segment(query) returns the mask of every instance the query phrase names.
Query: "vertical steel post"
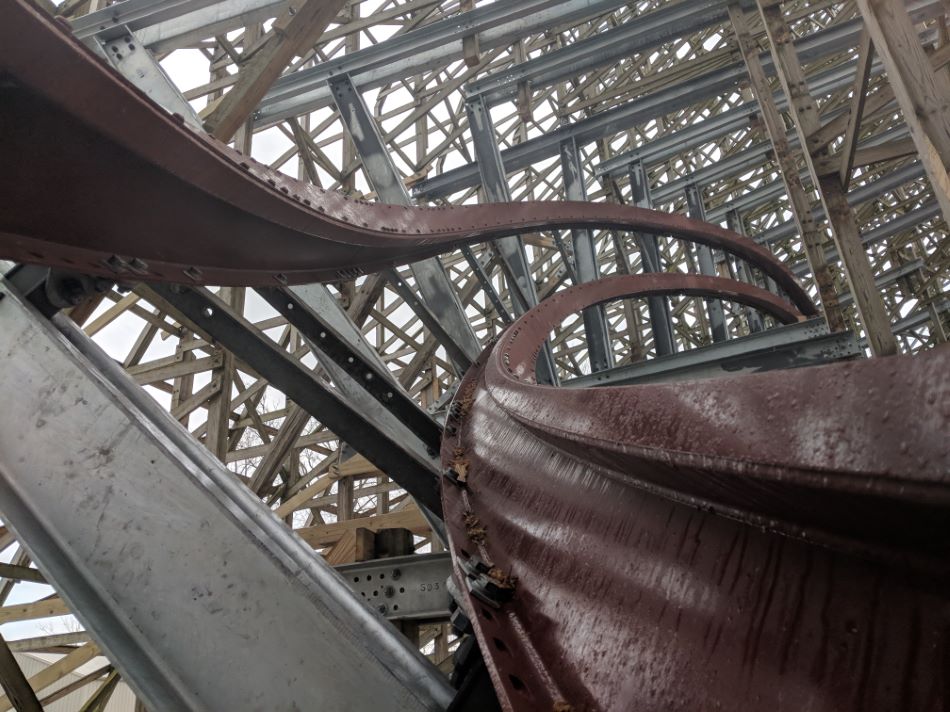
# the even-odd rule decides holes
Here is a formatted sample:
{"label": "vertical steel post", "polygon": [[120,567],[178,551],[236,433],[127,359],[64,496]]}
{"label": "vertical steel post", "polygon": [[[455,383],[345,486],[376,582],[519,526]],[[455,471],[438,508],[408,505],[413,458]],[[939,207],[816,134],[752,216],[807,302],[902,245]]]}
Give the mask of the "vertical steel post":
{"label": "vertical steel post", "polygon": [[[654,339],[654,344],[657,356],[669,355],[676,352],[669,302],[666,297],[648,297],[647,303]],[[638,207],[649,208],[653,207],[647,175],[642,160],[632,161],[628,168],[633,203]],[[643,272],[661,272],[662,268],[657,240],[654,235],[638,233],[634,236],[640,249]]]}
{"label": "vertical steel post", "polygon": [[[363,167],[380,201],[391,204],[408,206],[413,203],[387,150],[378,126],[369,111],[362,96],[348,75],[338,75],[329,80],[331,92],[342,119],[362,160]],[[446,336],[466,355],[469,362],[474,361],[481,350],[481,346],[452,284],[439,258],[434,257],[409,265],[424,303],[439,321]],[[457,361],[456,367],[463,370]]]}
{"label": "vertical steel post", "polygon": [[[488,202],[510,202],[511,198],[506,175],[497,143],[495,132],[489,109],[482,96],[466,103],[466,108],[484,194]],[[516,315],[523,313],[538,303],[538,297],[521,236],[511,236],[498,239],[494,243],[509,274],[512,291],[517,298],[512,301]],[[540,382],[556,383],[557,377],[550,346],[546,343],[537,362],[537,377]]]}
{"label": "vertical steel post", "polygon": [[[597,305],[583,310],[584,327],[587,340],[591,371],[594,372],[610,368],[613,364],[608,323],[603,305]],[[578,148],[575,140],[572,138],[561,143],[561,163],[566,199],[573,201],[586,201],[587,198]],[[599,278],[599,269],[593,236],[589,229],[576,229],[571,231],[576,274],[579,283],[594,281]]]}
{"label": "vertical steel post", "polygon": [[[716,299],[707,299],[706,303],[714,342],[724,341],[728,339],[728,334],[722,302]],[[705,221],[705,212],[699,187],[692,183],[688,183],[685,190],[689,216],[697,220]],[[705,275],[718,276],[712,250],[704,245],[696,245],[696,251],[700,272]]]}

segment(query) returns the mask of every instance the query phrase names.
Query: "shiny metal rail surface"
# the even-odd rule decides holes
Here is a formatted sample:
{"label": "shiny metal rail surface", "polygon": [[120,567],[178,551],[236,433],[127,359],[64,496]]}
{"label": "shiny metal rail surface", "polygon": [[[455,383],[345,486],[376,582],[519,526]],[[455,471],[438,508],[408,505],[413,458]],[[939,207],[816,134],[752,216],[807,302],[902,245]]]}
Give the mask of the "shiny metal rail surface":
{"label": "shiny metal rail surface", "polygon": [[191,129],[159,108],[75,39],[68,30],[23,0],[0,0],[0,154],[5,158],[0,183],[5,208],[0,216],[0,257],[118,279],[205,284],[269,285],[334,280],[442,253],[461,245],[539,229],[601,227],[675,236],[729,251],[755,263],[779,283],[800,310],[813,315],[816,309],[802,289],[770,253],[734,232],[679,216],[619,205],[565,202],[424,208],[365,203],[288,178]]}
{"label": "shiny metal rail surface", "polygon": [[760,289],[719,278],[669,274],[613,278],[561,291],[512,324],[468,372],[451,407],[441,454],[448,475],[443,486],[444,514],[458,580],[504,709],[511,711],[680,710],[855,712],[945,709],[950,702],[947,677],[950,643],[950,351],[947,347],[911,357],[881,358],[713,380],[561,390],[534,382],[534,366],[540,345],[562,319],[594,303],[631,295],[698,294],[751,304],[786,322],[795,316]]}

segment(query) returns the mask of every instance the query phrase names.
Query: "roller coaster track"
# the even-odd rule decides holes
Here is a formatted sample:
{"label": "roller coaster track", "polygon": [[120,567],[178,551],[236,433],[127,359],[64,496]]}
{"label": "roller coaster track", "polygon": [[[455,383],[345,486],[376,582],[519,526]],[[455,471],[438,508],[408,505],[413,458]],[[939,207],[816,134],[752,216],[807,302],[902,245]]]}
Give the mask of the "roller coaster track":
{"label": "roller coaster track", "polygon": [[946,668],[950,647],[950,378],[950,350],[713,380],[619,387],[560,389],[535,383],[534,369],[540,346],[562,319],[592,304],[628,296],[684,294],[723,298],[755,306],[785,322],[796,317],[772,295],[757,288],[710,276],[664,274],[611,278],[561,291],[515,322],[466,374],[452,406],[442,449],[444,514],[455,564],[496,689],[506,710],[788,710],[831,711],[940,710],[949,702]]}
{"label": "roller coaster track", "polygon": [[461,245],[539,229],[583,227],[623,229],[679,237],[729,251],[758,265],[780,285],[803,313],[814,314],[816,309],[798,283],[769,252],[733,232],[680,216],[620,205],[564,202],[422,208],[367,203],[291,179],[188,127],[156,106],[85,47],[63,27],[22,0],[3,0],[0,38],[0,151],[5,159],[0,184],[5,206],[0,218],[0,256],[113,278],[198,284],[255,286],[330,281],[443,253]]}
{"label": "roller coaster track", "polygon": [[459,246],[538,229],[611,228],[669,236],[730,251],[771,276],[789,298],[722,278],[674,274],[615,277],[561,291],[514,322],[467,373],[452,404],[442,446],[442,500],[456,578],[502,705],[507,711],[667,710],[843,711],[944,709],[950,699],[946,671],[950,653],[950,396],[948,351],[706,381],[587,389],[555,389],[535,382],[536,356],[555,324],[590,305],[626,297],[684,294],[748,304],[787,324],[817,311],[803,289],[772,255],[736,233],[678,216],[624,206],[567,202],[430,208],[372,205],[295,181],[193,130],[156,107],[57,24],[21,0],[2,0],[0,20],[0,193],[0,256],[118,280],[268,286],[347,278],[446,252]]}

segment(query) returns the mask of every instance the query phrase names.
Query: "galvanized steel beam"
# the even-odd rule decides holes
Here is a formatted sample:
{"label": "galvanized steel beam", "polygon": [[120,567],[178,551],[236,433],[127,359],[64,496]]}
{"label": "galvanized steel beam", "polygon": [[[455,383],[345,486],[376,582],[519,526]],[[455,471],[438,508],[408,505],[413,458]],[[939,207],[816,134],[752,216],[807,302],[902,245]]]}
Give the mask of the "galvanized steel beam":
{"label": "galvanized steel beam", "polygon": [[[676,349],[668,300],[661,296],[648,297],[648,307],[656,355],[661,356],[675,353]],[[633,203],[638,207],[654,208],[647,174],[642,161],[632,161],[629,167],[629,178]],[[661,262],[656,236],[636,233],[635,238],[640,249],[642,270],[646,273],[665,271]]]}
{"label": "galvanized steel beam", "polygon": [[[337,75],[329,80],[332,95],[344,124],[361,158],[364,170],[380,201],[388,204],[410,206],[412,201],[386,148],[379,127],[367,108],[362,96],[348,75]],[[424,302],[440,322],[445,332],[453,340],[453,350],[461,350],[470,364],[482,350],[459,299],[456,290],[450,281],[439,258],[434,257],[409,265]],[[456,367],[463,373],[465,364],[455,363]]]}
{"label": "galvanized steel beam", "polygon": [[[443,710],[453,696],[443,677],[346,587],[341,579],[65,317],[54,317],[59,333],[6,286],[0,284],[0,352],[4,353],[3,386],[8,405],[0,412],[0,503],[7,523],[139,696],[151,710],[302,709],[317,703],[330,707],[375,710],[382,695],[395,710]],[[315,668],[310,662],[314,643],[318,640],[332,641],[334,656]]]}
{"label": "galvanized steel beam", "polygon": [[[613,361],[608,324],[604,310],[600,304],[585,310],[582,314],[591,370],[598,371],[611,367]],[[572,201],[587,201],[585,183],[578,148],[574,140],[562,142],[560,156],[565,198]],[[599,277],[599,268],[593,236],[591,230],[572,230],[572,238],[574,266],[578,283],[594,281]]]}
{"label": "galvanized steel beam", "polygon": [[495,3],[437,21],[337,59],[324,62],[315,67],[295,72],[280,79],[264,98],[255,116],[256,126],[264,127],[330,104],[332,100],[326,81],[332,76],[347,73],[362,90],[369,89],[448,64],[454,58],[463,56],[463,38],[477,34],[481,50],[504,46],[528,34],[575,22],[587,17],[611,11],[624,4],[618,0],[529,0],[516,3]]}
{"label": "galvanized steel beam", "polygon": [[709,378],[722,378],[771,370],[813,366],[864,355],[857,339],[851,332],[830,333],[824,321],[813,319],[757,332],[751,335],[683,352],[675,355],[617,367],[601,373],[588,375],[565,381],[562,386],[569,388],[582,388],[605,385],[625,385],[693,380]]}
{"label": "galvanized steel beam", "polygon": [[[354,402],[353,396],[357,389],[352,389],[345,398],[331,390],[314,374],[208,291],[200,288],[182,288],[156,284],[151,287],[159,296],[198,328],[250,366],[273,386],[279,389],[402,486],[424,506],[439,515],[439,473],[433,462],[412,443],[419,441],[417,436],[400,437],[390,428],[380,423],[379,414],[387,409],[371,394],[365,402]],[[397,392],[384,390],[376,394],[383,400],[386,392]],[[406,426],[394,419],[403,431]],[[422,445],[432,447],[431,439]]]}

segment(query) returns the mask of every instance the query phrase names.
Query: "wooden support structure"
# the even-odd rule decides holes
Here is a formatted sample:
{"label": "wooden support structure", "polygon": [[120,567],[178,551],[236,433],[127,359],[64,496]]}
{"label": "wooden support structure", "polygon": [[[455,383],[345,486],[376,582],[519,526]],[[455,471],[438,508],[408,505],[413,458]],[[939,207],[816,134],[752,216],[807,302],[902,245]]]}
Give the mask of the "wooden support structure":
{"label": "wooden support structure", "polygon": [[53,598],[30,603],[13,605],[0,607],[0,624],[18,621],[65,615],[70,613],[69,608],[61,598]]}
{"label": "wooden support structure", "polygon": [[[99,654],[99,648],[95,643],[91,642],[73,650],[54,663],[43,669],[28,680],[30,687],[36,692],[41,691],[58,681]],[[0,697],[0,712],[6,712],[12,708],[14,702],[10,697]]]}
{"label": "wooden support structure", "polygon": [[[867,254],[864,250],[856,217],[841,185],[839,172],[819,176],[815,164],[827,154],[827,146],[816,150],[809,147],[804,156],[813,184],[818,190],[847,280],[865,331],[871,352],[876,356],[897,354],[897,342],[891,330],[890,321],[881,295],[874,281]],[[783,14],[781,0],[757,0],[769,40],[771,52],[779,79],[788,100],[791,114],[802,146],[808,146],[808,136],[822,129],[817,104],[810,94],[803,69],[792,40],[792,34]]]}
{"label": "wooden support structure", "polygon": [[847,127],[841,152],[840,182],[846,191],[850,183],[857,147],[857,143],[866,100],[873,59],[873,45],[866,27],[861,34],[858,47],[858,58]]}
{"label": "wooden support structure", "polygon": [[813,217],[810,199],[800,176],[799,167],[801,152],[793,149],[788,141],[785,124],[774,100],[772,91],[759,58],[759,50],[752,38],[745,13],[737,3],[729,4],[728,11],[749,76],[752,91],[759,105],[767,132],[770,138],[791,205],[792,212],[800,233],[806,256],[814,278],[825,317],[832,331],[843,331],[846,327],[837,295],[832,272],[825,257],[824,234],[817,220]]}
{"label": "wooden support structure", "polygon": [[278,470],[287,458],[291,449],[310,419],[310,414],[295,404],[292,404],[279,432],[272,442],[270,449],[254,472],[249,485],[250,489],[257,493],[272,482]]}
{"label": "wooden support structure", "polygon": [[417,508],[412,507],[406,509],[371,517],[362,517],[329,524],[319,525],[297,529],[296,533],[305,541],[313,547],[323,547],[339,542],[346,532],[362,528],[372,531],[393,528],[404,528],[420,534],[429,534],[429,526],[425,519]]}
{"label": "wooden support structure", "polygon": [[[632,202],[629,169],[601,174],[599,168],[622,154],[635,154],[660,211],[680,211],[686,173],[698,175],[712,220],[722,222],[733,206],[750,236],[793,265],[807,259],[830,327],[837,331],[853,325],[848,293],[854,293],[875,354],[894,350],[888,322],[878,291],[885,291],[892,316],[917,312],[916,325],[897,335],[903,351],[919,351],[946,340],[950,310],[945,307],[950,260],[943,216],[950,216],[948,153],[950,35],[932,0],[807,1],[784,17],[805,42],[801,57],[822,106],[820,120],[789,42],[777,66],[796,103],[787,118],[772,95],[777,83],[758,53],[766,47],[756,13],[730,12],[741,54],[720,30],[726,6],[704,0],[659,0],[655,4],[545,3],[548,14],[570,5],[598,5],[599,14],[541,26],[516,3],[406,1],[370,13],[354,0],[297,0],[275,5],[269,17],[258,11],[148,49],[158,59],[209,72],[205,81],[182,92],[188,101],[208,101],[204,119],[215,134],[253,158],[319,186],[365,200],[378,199],[335,109],[320,101],[267,127],[253,118],[283,73],[299,82],[321,67],[343,67],[364,96],[403,183],[416,188],[419,205],[472,203],[479,188],[471,184],[452,192],[429,194],[428,184],[448,173],[475,167],[464,100],[480,85],[501,87],[488,108],[497,128],[490,137],[505,156],[532,151],[550,130],[578,137],[584,186],[593,201]],[[431,538],[428,523],[393,481],[345,445],[344,438],[320,425],[303,437],[307,421],[293,402],[273,399],[274,387],[157,302],[146,286],[107,292],[74,308],[70,314],[181,422],[292,528],[333,562],[369,558],[378,530],[397,526]],[[437,341],[379,274],[345,276],[331,287],[352,320],[408,393],[438,415],[458,381]],[[0,568],[0,623],[41,619],[70,612],[59,597],[24,603],[23,593],[46,581],[21,551]],[[449,252],[440,258],[481,344],[498,336],[503,321],[464,256]],[[604,305],[618,359],[625,363],[645,358],[654,335],[635,299]],[[549,233],[525,233],[531,280],[545,297],[563,288],[572,264]],[[567,194],[562,174],[542,157],[506,171],[513,199],[560,200]],[[410,66],[404,76],[381,78],[387,67],[360,68],[363,60],[441,24],[454,25],[450,46],[403,56],[393,66]],[[600,272],[638,272],[642,258],[630,237],[606,233],[594,238]],[[676,350],[701,346],[708,322],[699,299],[671,302]],[[590,368],[589,352],[578,325],[564,324],[551,340],[559,368],[570,378]],[[294,358],[313,367],[308,348],[281,315],[267,315],[254,322]],[[84,632],[11,641],[11,651],[65,652],[90,639]],[[700,29],[652,21],[649,14],[690,6],[705,14],[715,5],[718,20]],[[486,250],[473,248],[500,302],[512,300],[504,268]],[[691,257],[676,240],[659,238],[659,260],[668,271],[687,271]],[[112,4],[104,0],[66,0],[56,12],[79,22],[85,12]],[[505,7],[532,30],[514,32],[478,19]],[[617,35],[627,35],[612,59],[574,51]],[[669,90],[705,86],[729,72],[717,92],[669,100]],[[113,670],[108,665],[74,683],[90,695]],[[823,34],[848,37],[818,57],[813,50]],[[915,262],[924,265],[886,283],[881,277]],[[790,118],[805,142],[798,145],[785,134]],[[814,204],[820,196],[830,217],[829,232]],[[0,551],[14,544],[13,534],[0,527]],[[736,85],[745,62],[751,90]],[[59,690],[39,699],[46,706],[62,696]],[[790,230],[787,197],[798,230]],[[446,637],[438,637],[437,650],[445,653]],[[914,172],[917,154],[926,172]],[[657,99],[657,113],[645,111]]]}
{"label": "wooden support structure", "polygon": [[345,0],[306,0],[298,9],[290,10],[275,21],[272,30],[272,35],[265,43],[241,69],[236,84],[203,118],[207,130],[220,140],[229,141],[251,114],[264,94],[294,57],[302,54],[317,41],[345,4]]}
{"label": "wooden support structure", "polygon": [[918,34],[903,3],[890,0],[856,0],[867,29],[885,66],[890,84],[942,210],[945,219],[950,223],[950,178],[946,169],[950,162],[950,76],[944,71],[934,71],[919,39]]}
{"label": "wooden support structure", "polygon": [[[476,67],[480,64],[479,49],[479,42],[477,32],[463,37],[463,55],[465,62],[468,67]],[[460,11],[465,12],[475,9],[475,0],[460,0]]]}

